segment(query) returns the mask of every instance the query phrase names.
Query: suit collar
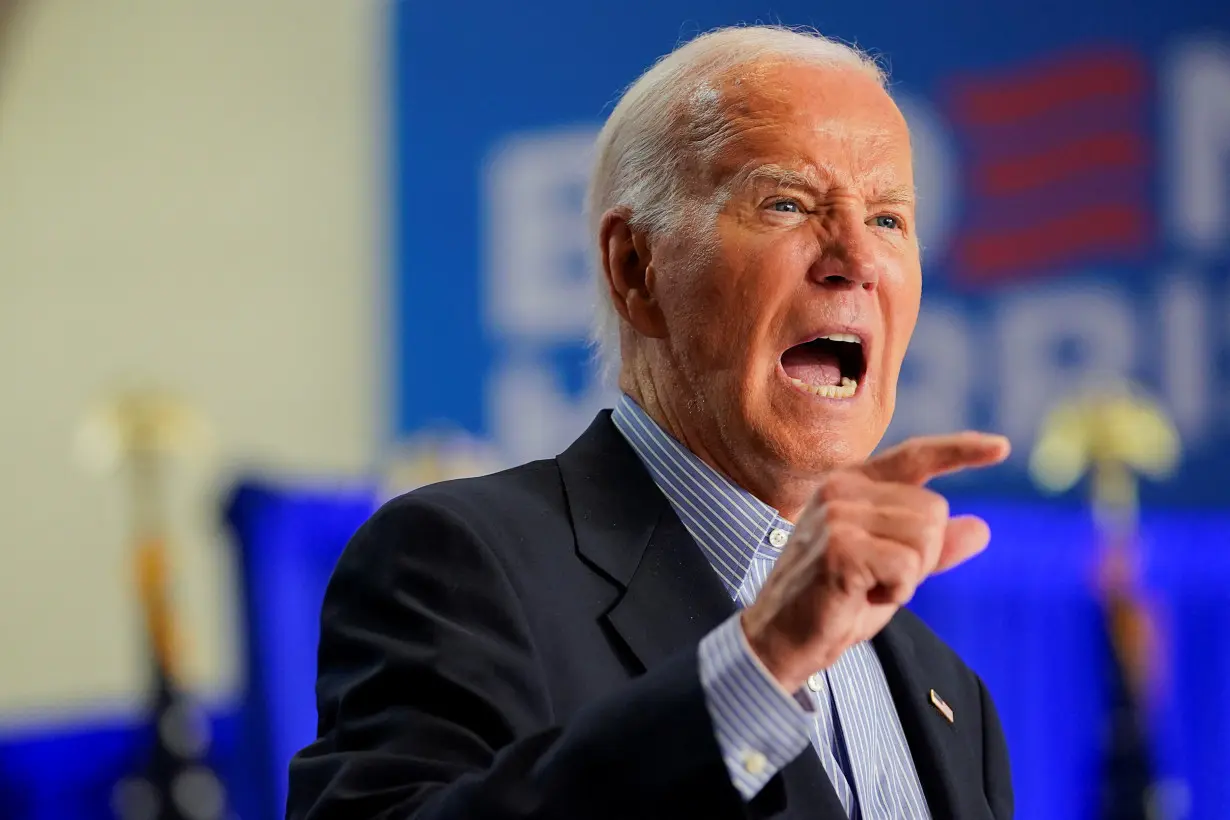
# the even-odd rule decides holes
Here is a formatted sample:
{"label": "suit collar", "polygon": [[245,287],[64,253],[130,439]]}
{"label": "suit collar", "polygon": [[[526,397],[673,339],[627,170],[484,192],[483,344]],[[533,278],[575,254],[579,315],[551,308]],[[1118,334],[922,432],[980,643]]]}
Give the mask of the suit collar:
{"label": "suit collar", "polygon": [[605,617],[647,670],[684,647],[694,644],[736,610],[733,601],[637,455],[612,424],[609,411],[603,411],[580,438],[558,458],[580,556],[625,590]]}
{"label": "suit collar", "polygon": [[628,585],[668,504],[633,451],[614,428],[610,411],[603,410],[588,428],[557,460],[580,556],[620,585]]}

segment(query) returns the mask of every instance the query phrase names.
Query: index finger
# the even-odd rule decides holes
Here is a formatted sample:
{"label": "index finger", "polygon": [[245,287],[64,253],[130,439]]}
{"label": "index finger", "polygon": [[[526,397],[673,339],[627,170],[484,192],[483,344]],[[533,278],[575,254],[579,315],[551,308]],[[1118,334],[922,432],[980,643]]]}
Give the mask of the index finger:
{"label": "index finger", "polygon": [[961,433],[911,438],[868,460],[861,467],[862,473],[875,480],[921,485],[935,477],[965,469],[983,467],[1000,463],[1007,458],[1011,448],[1007,438],[1000,435],[968,431]]}

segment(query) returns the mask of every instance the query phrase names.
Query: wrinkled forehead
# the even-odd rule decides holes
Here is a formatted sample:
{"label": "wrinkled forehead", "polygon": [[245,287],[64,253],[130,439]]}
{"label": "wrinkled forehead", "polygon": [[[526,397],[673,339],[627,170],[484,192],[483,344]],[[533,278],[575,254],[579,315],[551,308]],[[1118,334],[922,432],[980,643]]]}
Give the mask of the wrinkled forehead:
{"label": "wrinkled forehead", "polygon": [[912,185],[912,169],[908,127],[896,104],[874,79],[857,69],[796,64],[782,64],[738,69],[700,90],[695,98],[692,140],[700,176],[715,186],[728,186],[763,165],[807,169],[846,185],[900,187]]}

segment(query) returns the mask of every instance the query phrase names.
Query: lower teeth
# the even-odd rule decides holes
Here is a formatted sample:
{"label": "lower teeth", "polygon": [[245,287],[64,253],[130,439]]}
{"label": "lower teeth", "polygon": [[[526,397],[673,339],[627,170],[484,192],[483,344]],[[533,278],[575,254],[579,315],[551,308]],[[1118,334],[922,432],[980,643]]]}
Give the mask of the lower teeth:
{"label": "lower teeth", "polygon": [[794,385],[818,396],[830,398],[843,399],[852,398],[857,390],[858,382],[848,377],[843,377],[840,385],[812,385],[797,379],[790,379]]}

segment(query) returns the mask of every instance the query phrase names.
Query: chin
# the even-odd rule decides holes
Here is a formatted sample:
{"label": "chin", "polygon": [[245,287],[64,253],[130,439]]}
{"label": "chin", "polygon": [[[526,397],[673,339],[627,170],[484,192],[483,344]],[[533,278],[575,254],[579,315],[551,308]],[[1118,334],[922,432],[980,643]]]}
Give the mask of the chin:
{"label": "chin", "polygon": [[770,458],[791,472],[806,474],[817,474],[851,464],[860,463],[868,456],[875,443],[866,442],[865,430],[854,428],[849,419],[819,421],[813,418],[801,422],[783,423],[779,417],[772,427],[764,430],[762,437]]}
{"label": "chin", "polygon": [[879,429],[875,390],[860,390],[857,395],[842,400],[811,395],[785,382],[784,375],[772,384],[762,432],[778,442],[777,449],[814,454],[828,461],[835,459],[842,463],[866,457],[862,449],[874,430]]}
{"label": "chin", "polygon": [[808,473],[819,473],[863,461],[865,457],[862,448],[849,433],[837,430],[830,430],[801,436],[798,440],[802,446],[796,446],[796,468]]}

